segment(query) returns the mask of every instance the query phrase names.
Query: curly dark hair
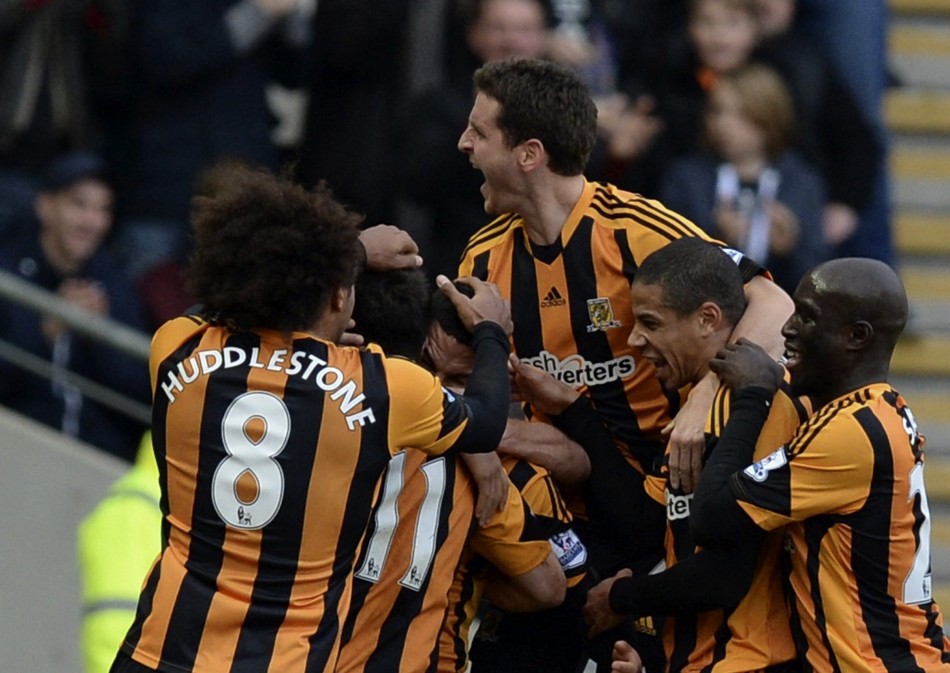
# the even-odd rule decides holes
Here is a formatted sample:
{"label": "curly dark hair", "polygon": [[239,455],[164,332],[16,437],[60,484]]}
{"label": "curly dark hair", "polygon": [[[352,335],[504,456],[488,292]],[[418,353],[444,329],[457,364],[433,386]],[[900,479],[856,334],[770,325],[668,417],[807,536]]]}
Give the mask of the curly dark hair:
{"label": "curly dark hair", "polygon": [[473,80],[476,90],[498,101],[500,108],[497,125],[504,132],[509,148],[531,139],[540,139],[550,159],[549,166],[554,173],[565,176],[575,176],[583,173],[596,139],[597,110],[589,91],[573,70],[560,64],[536,59],[511,59],[486,63],[474,73]]}
{"label": "curly dark hair", "polygon": [[194,197],[192,214],[194,246],[186,274],[186,289],[203,307],[203,314],[214,322],[240,329],[265,328],[288,331],[309,329],[327,306],[334,290],[353,286],[365,253],[358,239],[362,216],[352,212],[334,199],[328,187],[321,183],[312,191],[262,170],[236,165],[222,169],[227,173],[216,177],[228,186],[211,194]]}

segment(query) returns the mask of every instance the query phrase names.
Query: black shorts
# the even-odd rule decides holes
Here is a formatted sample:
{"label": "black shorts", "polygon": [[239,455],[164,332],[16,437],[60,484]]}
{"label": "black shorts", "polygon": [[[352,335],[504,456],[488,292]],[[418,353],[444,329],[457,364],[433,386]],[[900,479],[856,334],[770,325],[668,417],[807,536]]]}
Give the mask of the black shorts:
{"label": "black shorts", "polygon": [[578,673],[583,671],[588,659],[588,640],[582,612],[588,586],[584,582],[569,590],[564,602],[558,607],[531,613],[508,613],[483,603],[480,613],[480,624],[470,647],[471,673],[534,673],[538,671],[549,673]]}

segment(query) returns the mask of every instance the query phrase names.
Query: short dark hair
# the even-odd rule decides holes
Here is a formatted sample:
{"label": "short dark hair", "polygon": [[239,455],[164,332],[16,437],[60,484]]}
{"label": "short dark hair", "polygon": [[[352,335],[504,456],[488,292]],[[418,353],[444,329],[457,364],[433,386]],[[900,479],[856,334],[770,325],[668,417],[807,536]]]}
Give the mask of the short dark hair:
{"label": "short dark hair", "polygon": [[509,59],[485,64],[475,72],[473,79],[476,90],[498,101],[500,108],[497,124],[504,134],[509,148],[531,139],[540,139],[550,159],[549,166],[554,173],[566,176],[581,175],[585,169],[596,138],[597,109],[587,88],[574,71],[563,65],[537,59]]}
{"label": "short dark hair", "polygon": [[193,251],[186,275],[186,289],[203,307],[203,313],[210,320],[239,329],[266,328],[289,331],[310,329],[328,305],[333,292],[353,285],[364,254],[358,235],[362,217],[337,202],[326,185],[320,184],[313,191],[262,170],[237,165],[225,168],[228,187],[207,196],[195,196],[192,216],[194,241]]}
{"label": "short dark hair", "polygon": [[355,332],[361,335],[367,340],[379,344],[388,355],[400,355],[412,360],[419,360],[429,324],[430,287],[424,271],[418,268],[386,271],[367,271],[360,275],[356,284],[356,296],[353,317],[356,322]]}
{"label": "short dark hair", "polygon": [[689,315],[707,301],[717,304],[730,324],[735,325],[741,317],[746,307],[743,280],[737,264],[719,247],[700,238],[687,237],[675,240],[647,256],[635,272],[634,283],[645,285],[660,285],[662,289],[663,304],[681,316]]}
{"label": "short dark hair", "polygon": [[[453,337],[462,344],[471,346],[472,340],[472,335],[462,322],[452,301],[437,287],[431,294],[431,323],[438,323],[446,333]],[[456,279],[453,284],[459,292],[468,297],[474,296],[474,289],[471,285]]]}

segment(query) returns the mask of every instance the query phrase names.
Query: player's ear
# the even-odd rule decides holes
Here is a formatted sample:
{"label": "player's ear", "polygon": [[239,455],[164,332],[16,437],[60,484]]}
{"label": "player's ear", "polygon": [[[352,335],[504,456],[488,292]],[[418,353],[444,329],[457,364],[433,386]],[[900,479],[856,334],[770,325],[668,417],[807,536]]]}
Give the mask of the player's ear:
{"label": "player's ear", "polygon": [[546,157],[546,150],[540,140],[536,139],[529,139],[521,144],[519,147],[518,159],[519,165],[524,171],[529,172],[542,165]]}
{"label": "player's ear", "polygon": [[702,331],[707,332],[718,330],[722,325],[724,318],[721,308],[715,302],[704,302],[697,310],[696,314]]}
{"label": "player's ear", "polygon": [[346,307],[350,295],[354,290],[353,286],[342,286],[333,291],[330,300],[331,309],[335,312],[342,312]]}
{"label": "player's ear", "polygon": [[874,334],[874,329],[872,325],[866,321],[857,321],[851,325],[848,337],[848,350],[859,350],[864,348],[873,340]]}

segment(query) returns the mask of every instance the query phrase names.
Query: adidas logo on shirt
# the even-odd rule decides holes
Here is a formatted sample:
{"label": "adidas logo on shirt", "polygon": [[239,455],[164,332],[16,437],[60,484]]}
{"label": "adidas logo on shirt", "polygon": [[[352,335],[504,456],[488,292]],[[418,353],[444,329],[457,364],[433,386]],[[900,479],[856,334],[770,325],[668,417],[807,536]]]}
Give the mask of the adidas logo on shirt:
{"label": "adidas logo on shirt", "polygon": [[566,300],[561,295],[555,286],[552,286],[548,293],[545,295],[540,304],[541,308],[566,305]]}

